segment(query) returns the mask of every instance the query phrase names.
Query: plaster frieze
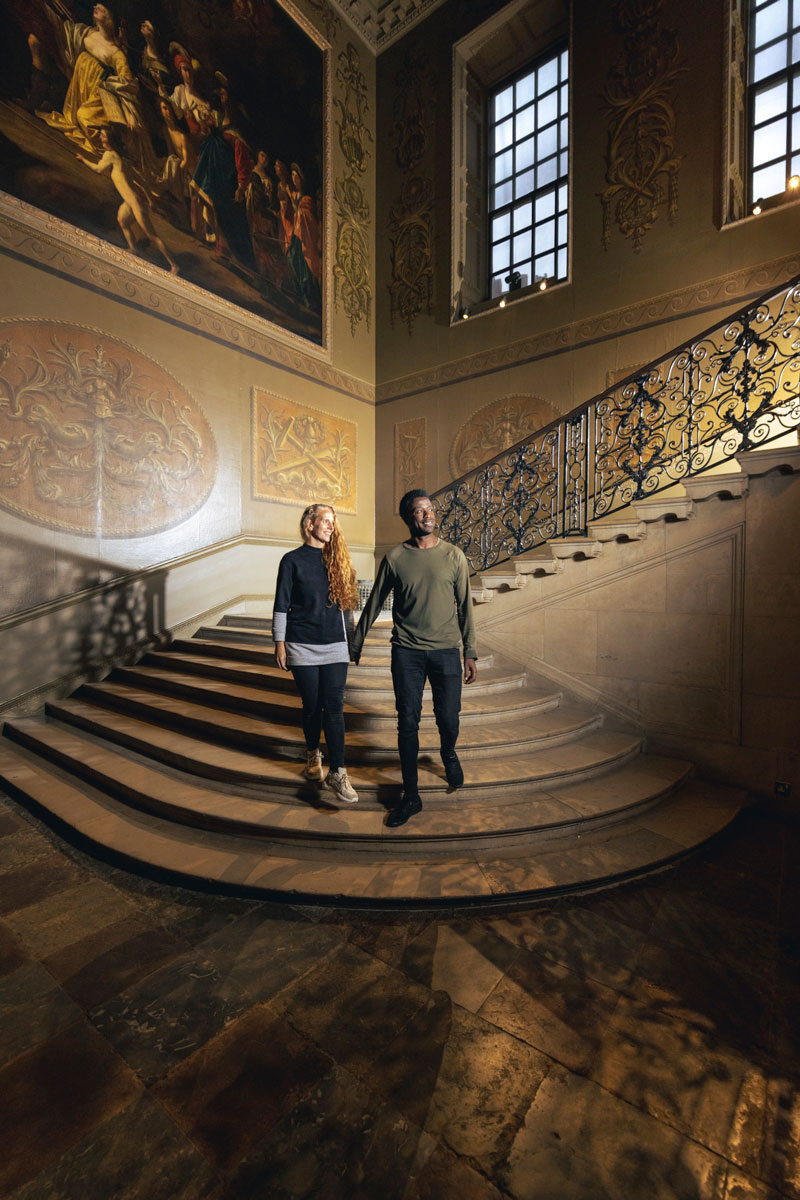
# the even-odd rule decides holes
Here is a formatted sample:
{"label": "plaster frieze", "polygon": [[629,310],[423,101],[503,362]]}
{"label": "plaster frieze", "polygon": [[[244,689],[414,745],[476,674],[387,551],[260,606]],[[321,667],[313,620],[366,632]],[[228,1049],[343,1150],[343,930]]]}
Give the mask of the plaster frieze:
{"label": "plaster frieze", "polygon": [[167,272],[14,197],[0,191],[0,251],[30,263],[195,333],[235,348],[320,385],[368,403],[374,402],[374,386],[332,366],[329,352],[275,326],[267,326],[263,320],[185,280],[176,279]]}
{"label": "plaster frieze", "polygon": [[800,272],[800,254],[795,253],[776,260],[743,269],[585,319],[572,322],[517,341],[494,347],[436,367],[432,367],[379,385],[376,389],[376,404],[385,404],[449,385],[464,383],[487,374],[528,364],[552,354],[576,349],[664,323],[729,306],[733,309]]}

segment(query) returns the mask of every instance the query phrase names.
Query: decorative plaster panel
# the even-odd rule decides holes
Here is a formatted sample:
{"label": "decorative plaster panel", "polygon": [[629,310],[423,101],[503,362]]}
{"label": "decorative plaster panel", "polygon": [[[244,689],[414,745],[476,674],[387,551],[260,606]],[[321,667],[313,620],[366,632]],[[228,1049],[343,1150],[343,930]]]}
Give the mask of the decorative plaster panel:
{"label": "decorative plaster panel", "polygon": [[454,439],[450,453],[450,466],[452,477],[457,478],[554,420],[558,415],[549,403],[535,396],[522,394],[503,397],[481,408],[464,423]]}
{"label": "decorative plaster panel", "polygon": [[330,501],[343,513],[356,513],[356,424],[345,419],[253,388],[253,427],[252,434],[254,499],[304,506],[315,501]]}
{"label": "decorative plaster panel", "polygon": [[159,365],[123,343],[92,329],[55,323],[19,321],[0,324],[0,505],[31,521],[78,534],[107,537],[137,537],[170,528],[198,509],[207,500],[216,476],[217,453],[212,431],[202,412],[183,387]]}
{"label": "decorative plaster panel", "polygon": [[425,416],[395,424],[394,429],[395,438],[394,457],[395,483],[395,510],[398,511],[400,498],[412,488],[425,487],[427,422]]}

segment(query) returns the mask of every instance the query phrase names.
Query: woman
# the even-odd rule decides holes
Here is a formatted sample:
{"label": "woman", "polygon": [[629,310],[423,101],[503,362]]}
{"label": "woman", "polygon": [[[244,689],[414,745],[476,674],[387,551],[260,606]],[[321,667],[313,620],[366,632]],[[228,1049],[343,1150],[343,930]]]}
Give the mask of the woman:
{"label": "woman", "polygon": [[[349,660],[348,633],[352,631],[352,612],[358,602],[355,572],[332,506],[314,503],[304,510],[300,524],[303,545],[286,554],[280,561],[273,615],[273,636],[278,666],[283,670],[291,670],[301,696],[303,728],[308,757],[303,774],[309,780],[326,783],[343,803],[355,803],[358,799],[344,768],[344,731],[343,700]],[[325,779],[320,748],[320,732],[324,728],[330,771]]]}

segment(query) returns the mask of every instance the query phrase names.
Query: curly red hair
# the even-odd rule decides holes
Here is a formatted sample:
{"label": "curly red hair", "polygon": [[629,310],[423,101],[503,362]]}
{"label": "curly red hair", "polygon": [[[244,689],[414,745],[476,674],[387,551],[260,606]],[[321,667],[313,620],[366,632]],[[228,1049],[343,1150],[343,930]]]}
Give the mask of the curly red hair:
{"label": "curly red hair", "polygon": [[305,508],[300,521],[301,538],[306,541],[313,518],[321,511],[330,511],[333,518],[333,529],[330,541],[322,547],[322,556],[328,577],[330,601],[344,611],[357,609],[358,597],[356,575],[344,537],[339,526],[338,517],[332,505],[324,503],[315,503]]}

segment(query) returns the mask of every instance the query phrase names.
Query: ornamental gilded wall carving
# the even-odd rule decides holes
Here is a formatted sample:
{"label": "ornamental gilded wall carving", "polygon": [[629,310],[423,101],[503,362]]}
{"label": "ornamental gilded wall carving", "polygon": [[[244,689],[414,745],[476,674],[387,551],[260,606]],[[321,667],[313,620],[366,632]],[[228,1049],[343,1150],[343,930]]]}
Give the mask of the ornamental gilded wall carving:
{"label": "ornamental gilded wall carving", "polygon": [[394,491],[395,511],[397,511],[401,497],[410,489],[425,487],[427,436],[427,424],[425,416],[394,424],[394,464],[395,486]]}
{"label": "ornamental gilded wall carving", "polygon": [[328,41],[333,42],[340,31],[342,23],[342,19],[338,13],[327,0],[308,0],[309,6],[321,21]]}
{"label": "ornamental gilded wall carving", "polygon": [[454,480],[548,424],[559,415],[548,402],[534,396],[519,394],[504,397],[485,406],[472,415],[459,431],[452,445],[450,455],[450,468]]}
{"label": "ornamental gilded wall carving", "polygon": [[612,217],[623,237],[633,240],[634,251],[639,252],[644,235],[656,221],[659,210],[666,200],[670,223],[675,218],[678,205],[678,169],[683,156],[675,153],[675,116],[672,85],[681,70],[677,32],[663,28],[659,15],[664,0],[619,0],[614,9],[616,26],[625,36],[624,49],[610,70],[603,96],[605,108],[610,117],[606,166],[607,186],[601,194],[603,217],[603,245],[607,249],[610,242]]}
{"label": "ornamental gilded wall carving", "polygon": [[303,506],[315,500],[333,502],[339,512],[356,513],[356,424],[345,419],[254,388],[252,417],[253,491],[254,498]]}
{"label": "ornamental gilded wall carving", "polygon": [[348,43],[346,50],[339,53],[336,78],[342,93],[333,100],[340,113],[337,121],[339,144],[348,167],[334,184],[334,197],[336,204],[336,243],[333,269],[334,302],[341,305],[349,320],[352,336],[362,319],[370,329],[372,291],[369,280],[369,232],[370,210],[362,184],[370,153],[367,142],[372,141],[372,135],[364,120],[368,107],[366,79],[362,71],[358,51],[352,43]]}
{"label": "ornamental gilded wall carving", "polygon": [[[432,180],[420,174],[406,175],[399,197],[390,209],[389,218],[391,282],[389,286],[391,323],[398,319],[407,323],[411,335],[414,319],[423,312],[430,314],[432,310],[434,274],[433,269],[433,210],[434,190]],[[393,130],[395,159],[399,167],[407,173],[413,171],[423,159],[428,147],[432,111],[435,104],[435,91],[430,87],[431,69],[427,54],[414,49],[407,52],[403,67],[397,75]]]}
{"label": "ornamental gilded wall carving", "polygon": [[17,321],[0,324],[0,505],[23,518],[70,533],[103,537],[137,537],[165,530],[185,519],[205,502],[216,478],[217,454],[212,429],[188,392],[159,365],[123,343],[91,329],[57,323]]}

